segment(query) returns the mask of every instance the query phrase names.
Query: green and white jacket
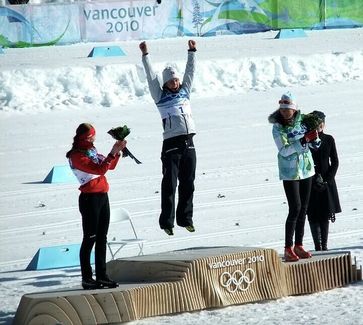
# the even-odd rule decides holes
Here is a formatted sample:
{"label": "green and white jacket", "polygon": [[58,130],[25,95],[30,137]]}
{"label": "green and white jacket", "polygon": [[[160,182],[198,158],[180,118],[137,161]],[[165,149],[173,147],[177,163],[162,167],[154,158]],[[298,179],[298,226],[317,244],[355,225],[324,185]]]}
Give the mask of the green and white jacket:
{"label": "green and white jacket", "polygon": [[279,153],[277,156],[278,160],[279,176],[280,180],[299,180],[311,177],[315,174],[314,164],[311,152],[308,144],[302,144],[300,140],[304,135],[307,129],[301,124],[302,114],[298,110],[293,121],[288,125],[282,125],[279,120],[280,115],[278,110],[269,116],[269,122],[273,123],[272,134]]}

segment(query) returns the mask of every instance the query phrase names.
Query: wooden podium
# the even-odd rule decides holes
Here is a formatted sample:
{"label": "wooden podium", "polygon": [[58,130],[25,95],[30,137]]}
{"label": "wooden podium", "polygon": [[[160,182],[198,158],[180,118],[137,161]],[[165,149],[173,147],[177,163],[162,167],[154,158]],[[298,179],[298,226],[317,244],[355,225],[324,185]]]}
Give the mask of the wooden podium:
{"label": "wooden podium", "polygon": [[313,258],[291,263],[285,263],[274,249],[235,247],[201,247],[110,261],[107,265],[109,277],[121,284],[118,288],[111,289],[85,290],[79,289],[27,294],[22,297],[15,316],[13,325],[57,324],[55,323],[80,325],[121,323],[148,317],[234,305],[280,298],[285,296],[307,294],[331,289],[348,285],[362,279],[362,272],[352,260],[350,252],[337,252],[331,251],[314,254]]}

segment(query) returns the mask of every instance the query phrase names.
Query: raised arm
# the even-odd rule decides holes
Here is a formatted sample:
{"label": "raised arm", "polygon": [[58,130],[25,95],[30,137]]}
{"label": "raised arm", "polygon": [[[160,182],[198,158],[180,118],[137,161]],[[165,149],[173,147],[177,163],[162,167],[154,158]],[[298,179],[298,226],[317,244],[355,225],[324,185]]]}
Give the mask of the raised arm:
{"label": "raised arm", "polygon": [[194,78],[195,64],[195,52],[197,51],[196,46],[196,42],[193,40],[189,40],[188,43],[188,57],[187,61],[184,75],[182,85],[183,88],[185,88],[189,94],[192,87],[192,83]]}
{"label": "raised arm", "polygon": [[162,87],[156,74],[153,70],[151,64],[149,57],[148,48],[146,42],[144,41],[139,44],[139,47],[142,53],[142,61],[145,71],[149,88],[151,95],[156,104],[160,100],[162,93]]}

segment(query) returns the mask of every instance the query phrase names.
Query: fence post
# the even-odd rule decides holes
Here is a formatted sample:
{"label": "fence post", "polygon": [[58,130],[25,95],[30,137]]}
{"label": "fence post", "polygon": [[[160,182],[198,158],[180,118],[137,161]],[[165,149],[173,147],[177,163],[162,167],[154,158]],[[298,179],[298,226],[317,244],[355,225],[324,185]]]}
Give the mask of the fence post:
{"label": "fence post", "polygon": [[326,29],[326,0],[322,0],[321,11],[321,19],[323,23],[323,28]]}
{"label": "fence post", "polygon": [[[276,8],[272,9],[274,8],[271,8],[271,12],[275,12],[276,16],[277,17],[278,17],[279,10],[279,6],[278,1],[280,0],[277,0],[273,1],[271,6]],[[277,18],[275,20],[274,18],[274,23],[272,27],[272,28],[276,30],[279,29],[279,19]]]}
{"label": "fence post", "polygon": [[83,2],[78,2],[79,10],[79,20],[80,34],[81,42],[87,42],[86,39],[86,31],[84,13],[84,2],[82,1]]}

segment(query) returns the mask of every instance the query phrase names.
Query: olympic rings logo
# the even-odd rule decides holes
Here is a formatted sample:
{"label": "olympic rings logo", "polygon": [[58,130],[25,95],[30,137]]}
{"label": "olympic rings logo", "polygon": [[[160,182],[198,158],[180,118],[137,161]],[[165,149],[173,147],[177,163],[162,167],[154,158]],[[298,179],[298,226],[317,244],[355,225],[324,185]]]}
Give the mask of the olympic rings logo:
{"label": "olympic rings logo", "polygon": [[243,272],[239,270],[234,271],[232,275],[228,272],[225,272],[221,274],[220,279],[220,283],[225,289],[231,293],[233,293],[237,291],[237,290],[242,291],[247,291],[249,288],[251,284],[255,279],[255,272],[253,269],[249,268]]}

